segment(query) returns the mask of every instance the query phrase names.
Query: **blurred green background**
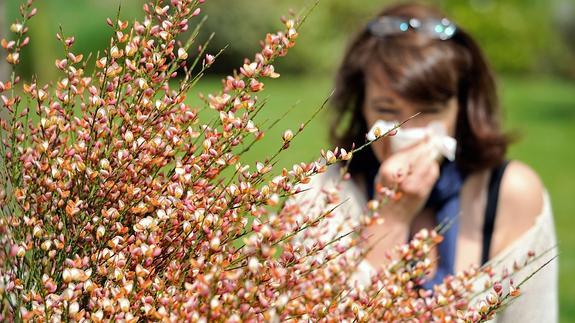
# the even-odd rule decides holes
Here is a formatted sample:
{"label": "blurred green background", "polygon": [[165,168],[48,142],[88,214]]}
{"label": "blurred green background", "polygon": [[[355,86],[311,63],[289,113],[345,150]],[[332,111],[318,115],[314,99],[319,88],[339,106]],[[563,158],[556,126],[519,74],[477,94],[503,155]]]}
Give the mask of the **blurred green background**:
{"label": "blurred green background", "polygon": [[[575,138],[575,0],[440,0],[430,2],[443,9],[455,22],[469,31],[477,38],[497,72],[507,128],[521,133],[521,140],[510,150],[510,158],[522,160],[532,166],[541,176],[551,195],[559,238],[560,258],[560,313],[562,322],[575,321],[575,265],[575,208],[575,153],[572,142]],[[302,28],[298,44],[287,57],[278,62],[277,70],[283,75],[280,79],[268,82],[263,97],[268,98],[268,105],[259,116],[260,121],[273,121],[296,103],[295,109],[268,133],[257,149],[251,150],[246,160],[262,159],[276,151],[281,144],[281,134],[286,128],[297,129],[299,124],[307,120],[331,91],[333,75],[348,37],[363,23],[390,1],[376,0],[322,0]],[[131,19],[140,16],[141,1],[85,0],[36,1],[40,12],[32,21],[30,33],[32,44],[22,55],[25,62],[20,72],[29,76],[34,74],[44,81],[54,79],[56,72],[53,62],[62,52],[55,35],[61,25],[65,34],[76,36],[76,52],[96,52],[105,47],[112,31],[105,24],[105,17],[115,17],[120,2],[122,6],[121,17]],[[246,57],[252,57],[265,33],[280,28],[279,18],[292,8],[298,11],[312,2],[303,0],[207,0],[204,12],[208,17],[202,38],[213,32],[217,33],[211,45],[212,53],[229,44],[223,56],[215,63],[212,75],[203,80],[197,90],[205,93],[217,90],[219,83],[218,73],[228,73]],[[288,166],[298,161],[307,161],[318,156],[320,148],[330,148],[327,135],[329,109],[314,120],[288,151],[283,154],[280,166]],[[0,34],[4,37],[10,22],[17,18],[18,0],[0,0]]]}

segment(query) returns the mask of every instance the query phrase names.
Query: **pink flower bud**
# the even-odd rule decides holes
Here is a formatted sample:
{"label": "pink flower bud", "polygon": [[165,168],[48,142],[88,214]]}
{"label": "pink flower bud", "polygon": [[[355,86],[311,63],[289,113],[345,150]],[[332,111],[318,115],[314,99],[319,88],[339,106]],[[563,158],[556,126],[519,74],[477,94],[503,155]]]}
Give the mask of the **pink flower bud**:
{"label": "pink flower bud", "polygon": [[283,133],[282,138],[284,142],[290,142],[293,138],[293,133],[292,131],[288,129]]}
{"label": "pink flower bud", "polygon": [[220,239],[218,237],[214,237],[210,242],[210,248],[215,251],[219,250],[220,246]]}
{"label": "pink flower bud", "polygon": [[178,59],[182,60],[186,60],[188,58],[188,54],[184,48],[179,48],[177,54],[178,52]]}
{"label": "pink flower bud", "polygon": [[15,33],[20,33],[23,29],[23,25],[19,23],[15,23],[10,26],[10,30]]}
{"label": "pink flower bud", "polygon": [[254,79],[253,78],[250,82],[250,88],[252,92],[258,92],[264,89],[264,84]]}
{"label": "pink flower bud", "polygon": [[251,257],[248,262],[248,267],[249,271],[253,274],[257,274],[261,266],[261,265],[256,257]]}
{"label": "pink flower bud", "polygon": [[27,38],[26,36],[22,42],[21,41],[20,47],[24,47],[25,46],[29,43],[30,39],[31,38],[27,36]]}
{"label": "pink flower bud", "polygon": [[258,66],[258,64],[254,62],[255,63],[246,64],[242,65],[244,66],[240,68],[240,72],[245,76],[249,78],[253,77],[255,73]]}
{"label": "pink flower bud", "polygon": [[335,155],[332,151],[328,150],[325,156],[325,158],[327,162],[328,165],[335,163],[337,160],[336,156]]}
{"label": "pink flower bud", "polygon": [[6,61],[10,64],[14,65],[19,63],[19,53],[17,52],[13,52],[15,53],[9,53],[6,58]]}
{"label": "pink flower bud", "polygon": [[28,18],[31,18],[37,14],[37,8],[33,8],[28,15]]}
{"label": "pink flower bud", "polygon": [[205,65],[210,66],[214,62],[215,58],[214,56],[210,54],[206,54],[205,59]]}
{"label": "pink flower bud", "polygon": [[502,291],[503,288],[501,283],[499,282],[495,282],[493,286],[494,291],[499,295],[501,295]]}

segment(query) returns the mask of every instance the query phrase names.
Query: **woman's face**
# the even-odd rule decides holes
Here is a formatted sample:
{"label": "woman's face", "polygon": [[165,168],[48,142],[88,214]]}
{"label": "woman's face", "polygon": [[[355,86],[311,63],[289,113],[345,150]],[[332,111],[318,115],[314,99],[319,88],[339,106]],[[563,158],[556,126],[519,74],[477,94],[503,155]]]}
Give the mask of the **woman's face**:
{"label": "woman's face", "polygon": [[[424,127],[433,121],[437,121],[443,124],[447,130],[447,134],[453,137],[455,133],[455,129],[458,106],[455,96],[443,104],[430,104],[428,105],[419,103],[415,104],[400,96],[392,90],[388,79],[382,71],[372,71],[366,75],[366,91],[363,109],[363,115],[370,130],[377,120],[395,121],[401,122],[418,113],[420,114],[405,124],[402,128],[420,127]],[[377,159],[382,162],[390,156],[391,152],[388,137],[374,142],[372,148]]]}

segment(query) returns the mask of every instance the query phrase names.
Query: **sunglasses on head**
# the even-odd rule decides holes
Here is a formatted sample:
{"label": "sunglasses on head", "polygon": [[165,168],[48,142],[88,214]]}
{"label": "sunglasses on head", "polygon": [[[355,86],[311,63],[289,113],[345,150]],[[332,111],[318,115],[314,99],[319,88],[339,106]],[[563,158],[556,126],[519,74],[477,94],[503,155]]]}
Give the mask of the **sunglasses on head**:
{"label": "sunglasses on head", "polygon": [[456,26],[446,18],[438,19],[430,18],[424,19],[410,18],[406,18],[390,16],[383,16],[375,19],[368,23],[367,28],[370,33],[375,36],[384,37],[390,35],[399,34],[411,30],[415,32],[423,34],[435,39],[446,40],[451,38],[455,34]]}

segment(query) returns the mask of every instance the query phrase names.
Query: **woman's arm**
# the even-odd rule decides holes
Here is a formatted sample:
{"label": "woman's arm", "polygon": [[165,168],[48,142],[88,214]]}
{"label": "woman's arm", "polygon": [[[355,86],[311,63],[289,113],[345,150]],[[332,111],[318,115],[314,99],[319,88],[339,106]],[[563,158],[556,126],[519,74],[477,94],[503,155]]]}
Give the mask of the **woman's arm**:
{"label": "woman's arm", "polygon": [[[510,163],[502,179],[499,202],[491,252],[491,257],[495,258],[495,263],[502,262],[494,268],[496,272],[501,272],[502,268],[512,269],[514,261],[520,264],[526,259],[528,252],[533,252],[540,257],[512,276],[516,285],[537,270],[558,253],[553,250],[542,257],[543,254],[556,246],[556,237],[552,213],[548,198],[539,177],[531,168],[520,162],[515,161]],[[558,322],[558,262],[556,258],[527,280],[521,288],[521,295],[507,308],[496,317],[496,322],[500,323],[515,322]]]}
{"label": "woman's arm", "polygon": [[502,180],[492,243],[492,247],[490,253],[490,258],[502,251],[514,241],[533,226],[537,217],[542,212],[544,191],[543,186],[537,174],[528,166],[518,161],[512,161],[508,166],[503,176]]}

